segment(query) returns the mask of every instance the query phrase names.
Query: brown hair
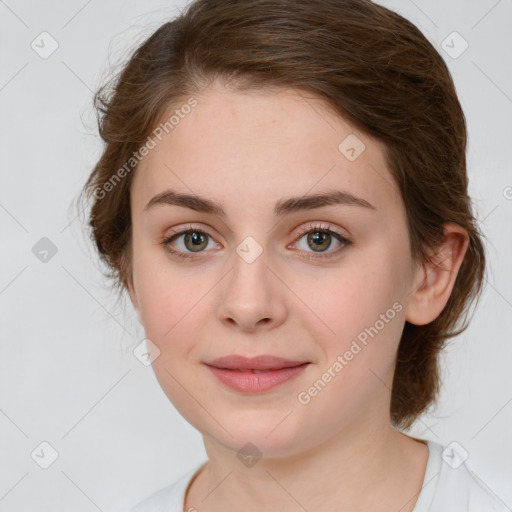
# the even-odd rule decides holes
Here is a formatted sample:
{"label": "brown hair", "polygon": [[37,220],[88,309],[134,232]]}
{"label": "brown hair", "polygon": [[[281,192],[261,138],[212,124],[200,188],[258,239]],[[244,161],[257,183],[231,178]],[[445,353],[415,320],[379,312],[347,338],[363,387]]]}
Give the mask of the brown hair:
{"label": "brown hair", "polygon": [[[338,113],[363,132],[383,143],[388,167],[398,185],[407,215],[411,254],[415,262],[428,262],[443,233],[443,223],[452,222],[465,228],[469,235],[469,245],[449,300],[440,315],[429,324],[418,326],[406,322],[398,349],[391,401],[391,420],[395,426],[406,428],[435,401],[440,387],[438,355],[446,340],[467,329],[469,307],[481,294],[485,270],[484,245],[471,209],[466,171],[466,122],[450,73],[441,56],[413,24],[396,13],[367,0],[196,0],[178,17],[164,24],[134,51],[125,67],[97,92],[95,98],[100,134],[105,144],[103,152],[82,191],[92,202],[89,223],[92,238],[106,267],[106,275],[121,292],[131,277],[131,243],[130,188],[137,162],[132,158],[165,113],[189,96],[200,92],[215,79],[240,91],[273,87],[293,88],[322,98]],[[121,168],[126,170],[115,184],[112,179]],[[458,322],[464,316],[464,323],[457,329]]]}

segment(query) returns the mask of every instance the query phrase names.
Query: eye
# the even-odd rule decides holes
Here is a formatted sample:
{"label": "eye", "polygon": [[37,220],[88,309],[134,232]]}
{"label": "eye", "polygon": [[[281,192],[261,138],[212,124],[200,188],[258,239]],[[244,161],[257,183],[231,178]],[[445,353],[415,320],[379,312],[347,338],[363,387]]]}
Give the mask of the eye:
{"label": "eye", "polygon": [[[302,229],[292,245],[298,245],[300,250],[308,254],[306,258],[317,259],[335,257],[347,246],[351,245],[352,242],[336,231],[331,230],[329,225],[326,226],[310,224]],[[194,253],[199,253],[203,252],[207,249],[218,248],[220,247],[207,232],[200,228],[189,224],[188,229],[177,232],[168,237],[164,238],[160,243],[170,254],[186,259],[194,259]],[[329,251],[327,250],[332,247],[333,241],[338,245],[338,249]]]}
{"label": "eye", "polygon": [[[348,239],[336,231],[331,230],[329,225],[326,227],[319,225],[314,225],[310,224],[310,225],[300,230],[300,233],[295,242],[301,250],[311,253],[308,249],[317,254],[308,255],[309,258],[323,258],[335,256],[346,246],[350,245],[352,243]],[[330,251],[326,251],[332,246],[333,242],[338,245],[338,249]],[[300,248],[300,242],[304,242]]]}
{"label": "eye", "polygon": [[[203,230],[190,225],[187,230],[183,230],[173,234],[173,235],[164,239],[160,242],[165,248],[169,252],[174,255],[185,258],[190,258],[194,256],[190,253],[196,253],[203,252],[205,249],[219,246],[219,244],[214,243],[210,235]],[[177,249],[173,249],[173,243],[177,245]]]}

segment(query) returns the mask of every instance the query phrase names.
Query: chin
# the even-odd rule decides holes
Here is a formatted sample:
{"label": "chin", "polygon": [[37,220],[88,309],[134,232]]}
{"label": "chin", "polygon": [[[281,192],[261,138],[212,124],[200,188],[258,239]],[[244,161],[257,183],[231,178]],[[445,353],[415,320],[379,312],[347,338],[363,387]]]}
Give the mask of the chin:
{"label": "chin", "polygon": [[[221,427],[215,426],[215,432],[209,432],[208,436],[235,453],[240,457],[249,456],[272,458],[279,458],[296,455],[303,450],[299,436],[300,428],[294,429],[292,425],[286,425],[282,417],[276,422],[273,418],[265,422],[260,413],[258,422],[251,421],[255,419],[252,414],[248,425],[238,420],[230,424],[220,418],[219,422],[227,429],[228,433]],[[294,431],[289,431],[291,426]]]}

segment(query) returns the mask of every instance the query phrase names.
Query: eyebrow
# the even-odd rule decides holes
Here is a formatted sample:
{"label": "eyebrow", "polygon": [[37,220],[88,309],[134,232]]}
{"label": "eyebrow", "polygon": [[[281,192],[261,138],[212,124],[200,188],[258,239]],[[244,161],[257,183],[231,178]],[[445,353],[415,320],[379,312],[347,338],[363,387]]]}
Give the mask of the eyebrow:
{"label": "eyebrow", "polygon": [[[358,206],[376,211],[376,207],[364,199],[354,195],[349,192],[336,190],[323,193],[293,197],[281,200],[276,203],[273,210],[274,216],[279,217],[298,211],[314,209],[325,206],[336,205],[343,205]],[[179,193],[171,190],[167,190],[154,196],[146,205],[143,211],[146,212],[158,205],[171,205],[185,207],[195,211],[215,215],[221,217],[226,217],[226,213],[221,204],[215,201],[192,194]]]}

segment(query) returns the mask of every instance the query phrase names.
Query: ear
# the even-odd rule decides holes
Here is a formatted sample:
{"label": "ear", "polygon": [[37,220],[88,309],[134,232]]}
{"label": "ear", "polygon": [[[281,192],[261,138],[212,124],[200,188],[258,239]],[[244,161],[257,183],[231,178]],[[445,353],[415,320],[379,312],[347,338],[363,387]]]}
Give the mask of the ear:
{"label": "ear", "polygon": [[123,283],[128,292],[131,301],[137,315],[138,322],[143,326],[141,311],[137,297],[133,280],[133,255],[132,238],[131,236],[126,250],[119,255],[118,265]]}
{"label": "ear", "polygon": [[460,226],[452,223],[446,223],[444,227],[444,233],[443,238],[436,251],[432,256],[432,263],[426,263],[417,269],[414,275],[412,291],[408,297],[405,314],[405,319],[412,324],[419,325],[425,325],[436,319],[442,311],[449,299],[459,270],[464,258],[469,242],[468,232]]}
{"label": "ear", "polygon": [[133,278],[130,276],[127,280],[126,286],[129,294],[130,299],[135,310],[137,315],[137,318],[140,324],[143,325],[141,312],[134,286],[133,282]]}

